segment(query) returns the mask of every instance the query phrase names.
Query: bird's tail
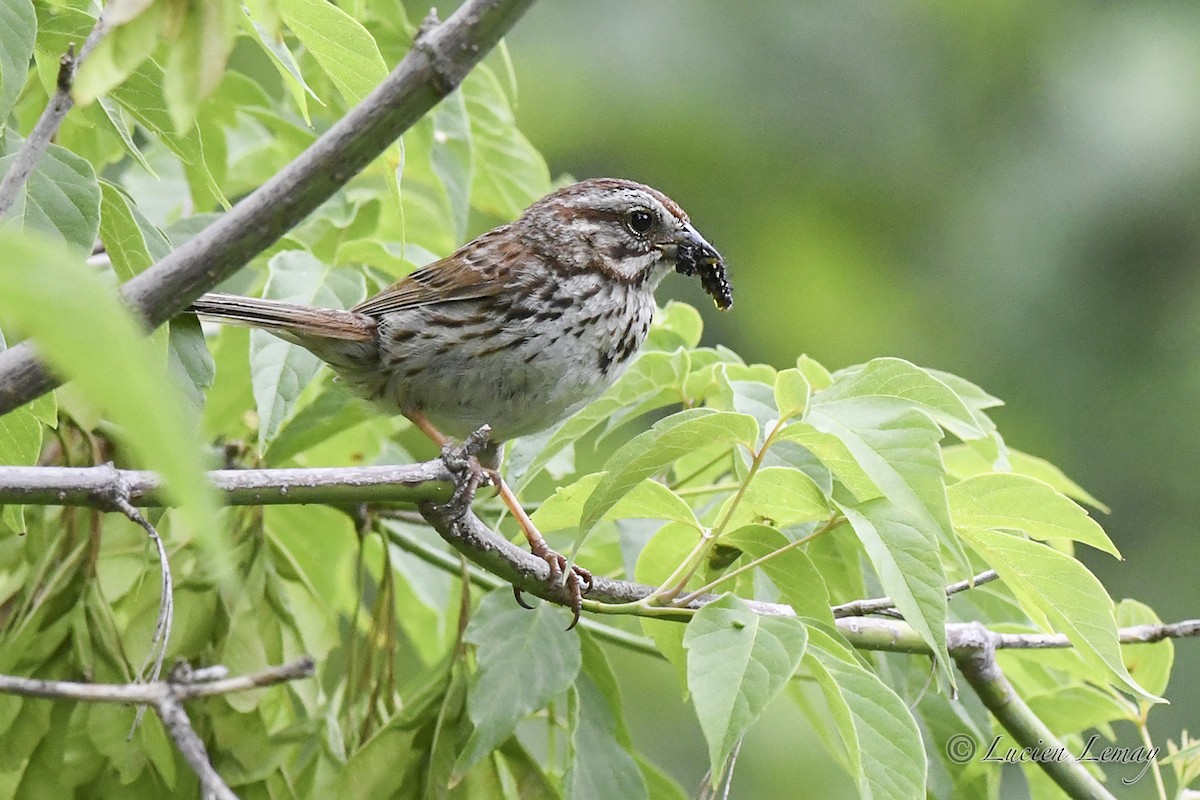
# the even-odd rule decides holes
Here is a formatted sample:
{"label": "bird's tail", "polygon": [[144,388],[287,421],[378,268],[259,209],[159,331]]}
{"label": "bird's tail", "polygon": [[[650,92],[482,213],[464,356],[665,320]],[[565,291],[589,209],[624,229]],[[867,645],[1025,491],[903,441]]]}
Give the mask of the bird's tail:
{"label": "bird's tail", "polygon": [[368,341],[374,339],[376,323],[370,316],[350,311],[318,308],[272,300],[252,298],[222,293],[208,293],[197,299],[188,309],[191,313],[229,323],[265,329],[288,338],[294,337],[354,341]]}

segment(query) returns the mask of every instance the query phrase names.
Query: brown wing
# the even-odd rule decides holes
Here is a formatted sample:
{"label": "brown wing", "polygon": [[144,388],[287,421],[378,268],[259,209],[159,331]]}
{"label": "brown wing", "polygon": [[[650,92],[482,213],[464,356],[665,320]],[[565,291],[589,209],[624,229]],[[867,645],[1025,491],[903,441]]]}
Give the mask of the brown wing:
{"label": "brown wing", "polygon": [[506,261],[497,248],[503,241],[502,229],[496,229],[476,239],[449,256],[416,271],[354,307],[352,311],[376,317],[391,312],[456,301],[492,296],[504,290],[506,281],[504,274]]}

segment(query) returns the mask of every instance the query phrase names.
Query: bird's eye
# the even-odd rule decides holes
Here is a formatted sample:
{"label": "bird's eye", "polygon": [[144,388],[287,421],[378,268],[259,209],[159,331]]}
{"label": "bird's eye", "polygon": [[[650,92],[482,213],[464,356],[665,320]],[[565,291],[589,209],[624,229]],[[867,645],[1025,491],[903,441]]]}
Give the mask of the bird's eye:
{"label": "bird's eye", "polygon": [[651,212],[645,209],[634,209],[628,216],[628,227],[636,234],[645,234],[650,231],[654,224],[654,217]]}

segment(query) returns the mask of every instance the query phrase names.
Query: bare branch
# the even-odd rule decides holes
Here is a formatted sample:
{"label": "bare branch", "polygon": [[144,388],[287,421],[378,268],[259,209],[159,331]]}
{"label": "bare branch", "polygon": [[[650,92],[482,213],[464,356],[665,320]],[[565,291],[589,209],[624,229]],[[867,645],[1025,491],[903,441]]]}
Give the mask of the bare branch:
{"label": "bare branch", "polygon": [[[338,468],[236,470],[216,470],[208,473],[209,480],[223,495],[228,505],[259,505],[315,503],[410,502],[447,500],[453,491],[452,478],[439,460],[411,465]],[[0,504],[70,505],[110,509],[118,496],[135,506],[161,506],[164,501],[160,494],[163,481],[153,472],[117,469],[109,464],[95,467],[18,467],[0,466]]]}
{"label": "bare branch", "polygon": [[304,658],[248,675],[228,678],[223,666],[194,670],[182,663],[173,669],[168,680],[148,683],[118,684],[96,684],[32,679],[16,676],[0,675],[0,694],[91,702],[136,703],[153,707],[162,720],[164,727],[200,780],[204,796],[230,800],[237,800],[236,796],[212,766],[203,743],[192,727],[182,704],[182,700],[232,693],[310,677],[315,673],[315,665],[311,657]]}
{"label": "bare branch", "polygon": [[60,68],[56,83],[56,89],[31,132],[18,151],[8,171],[0,182],[0,217],[7,215],[73,104],[73,99],[70,94],[76,72],[94,47],[107,32],[108,27],[102,11],[77,55],[72,44],[60,60]]}
{"label": "bare branch", "polygon": [[[854,616],[862,616],[895,610],[895,602],[889,597],[858,600],[832,607],[834,618]],[[998,575],[995,570],[988,569],[968,579],[951,584],[944,589],[947,597],[990,582],[998,579]]]}
{"label": "bare branch", "polygon": [[309,656],[283,665],[271,667],[248,675],[210,679],[212,672],[197,670],[191,673],[174,669],[168,680],[149,683],[103,684],[36,679],[0,674],[0,694],[13,694],[22,696],[72,700],[83,702],[100,702],[154,704],[167,697],[178,701],[240,692],[310,677],[314,674],[315,664]]}
{"label": "bare branch", "polygon": [[156,702],[154,706],[162,721],[165,729],[200,780],[203,798],[215,797],[219,800],[237,800],[237,796],[224,781],[212,766],[203,742],[193,728],[183,706],[173,698],[165,697]]}
{"label": "bare branch", "polygon": [[[443,23],[427,32],[379,87],[313,143],[302,155],[190,240],[122,286],[122,299],[153,329],[184,310],[191,301],[239,269],[329,198],[452,90],[531,6],[535,0],[467,0]],[[0,416],[49,390],[60,382],[38,361],[29,343],[22,343],[0,353]]]}
{"label": "bare branch", "polygon": [[[173,618],[173,591],[171,570],[165,547],[161,537],[151,523],[135,508],[128,502],[126,489],[122,483],[120,487],[120,494],[113,499],[113,505],[129,519],[144,529],[155,547],[159,558],[161,580],[160,607],[150,647],[139,673],[140,680],[156,681],[160,678],[162,665],[166,654]],[[139,706],[130,733],[130,737],[141,722],[146,706]]]}

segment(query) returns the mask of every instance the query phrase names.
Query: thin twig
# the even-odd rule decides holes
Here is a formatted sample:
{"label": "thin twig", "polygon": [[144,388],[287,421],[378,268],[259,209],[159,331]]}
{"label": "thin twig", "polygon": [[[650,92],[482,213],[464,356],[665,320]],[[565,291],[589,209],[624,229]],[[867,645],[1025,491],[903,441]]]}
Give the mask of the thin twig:
{"label": "thin twig", "polygon": [[[161,577],[160,608],[152,638],[151,647],[139,672],[141,679],[149,681],[156,681],[160,678],[173,620],[173,587],[172,576],[164,543],[154,526],[122,496],[113,499],[114,506],[146,531],[158,554]],[[153,666],[147,674],[147,668]]]}
{"label": "thin twig", "polygon": [[[139,671],[139,679],[146,681],[156,681],[160,678],[162,665],[165,659],[173,620],[173,582],[168,558],[163,540],[154,527],[127,499],[127,488],[122,484],[112,498],[113,506],[136,524],[143,528],[156,549],[160,564],[161,587],[159,611],[150,647]],[[141,722],[146,707],[142,705],[138,708],[129,733],[130,738]]]}
{"label": "thin twig", "polygon": [[[191,301],[241,268],[334,194],[428,112],[478,64],[532,4],[535,0],[467,0],[443,23],[425,34],[381,84],[290,164],[191,239],[121,287],[122,300],[152,329],[183,311]],[[23,342],[0,353],[0,416],[57,386],[61,379],[49,374],[29,343]]]}
{"label": "thin twig", "polygon": [[109,684],[36,679],[0,674],[0,694],[91,702],[154,704],[166,696],[179,701],[241,692],[310,677],[314,674],[315,664],[311,657],[306,657],[246,675],[211,679],[213,670],[196,670],[189,673],[173,669],[168,679],[149,683]]}
{"label": "thin twig", "polygon": [[[884,614],[895,610],[895,602],[889,597],[880,597],[853,601],[832,607],[834,618],[856,616],[864,616],[872,614]],[[968,579],[948,585],[945,590],[947,597],[951,597],[955,594],[971,589],[998,579],[998,575],[995,570],[988,569]]]}
{"label": "thin twig", "polygon": [[57,78],[55,91],[31,132],[18,151],[8,171],[0,182],[0,218],[8,214],[38,162],[44,154],[65,117],[74,104],[71,92],[75,75],[86,58],[107,31],[108,27],[102,10],[82,47],[76,55],[73,42],[60,60],[60,68]]}

